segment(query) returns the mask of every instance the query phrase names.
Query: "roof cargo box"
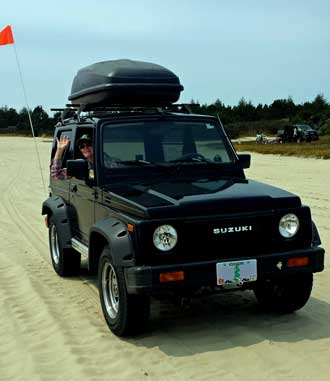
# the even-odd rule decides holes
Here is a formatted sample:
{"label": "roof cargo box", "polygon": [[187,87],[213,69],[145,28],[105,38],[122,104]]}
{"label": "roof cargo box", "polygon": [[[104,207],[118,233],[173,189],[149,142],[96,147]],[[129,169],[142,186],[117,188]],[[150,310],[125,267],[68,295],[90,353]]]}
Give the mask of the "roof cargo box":
{"label": "roof cargo box", "polygon": [[167,105],[175,102],[179,99],[180,93],[183,89],[178,77],[171,71],[161,66],[156,64],[125,59],[107,61],[93,64],[79,70],[74,79],[72,85],[71,94],[68,99],[74,104],[102,106],[125,105],[135,106],[146,105]]}

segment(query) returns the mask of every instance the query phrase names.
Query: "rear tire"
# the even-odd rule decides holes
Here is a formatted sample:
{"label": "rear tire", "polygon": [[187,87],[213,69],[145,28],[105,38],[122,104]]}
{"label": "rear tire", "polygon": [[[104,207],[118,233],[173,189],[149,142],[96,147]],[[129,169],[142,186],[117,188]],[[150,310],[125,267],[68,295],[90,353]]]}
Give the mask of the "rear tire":
{"label": "rear tire", "polygon": [[264,309],[284,313],[291,313],[303,307],[307,302],[311,294],[313,282],[313,273],[300,273],[286,278],[282,278],[274,280],[264,280],[258,281],[254,292],[259,303]]}
{"label": "rear tire", "polygon": [[100,258],[98,274],[98,285],[101,305],[105,319],[111,331],[118,336],[123,336],[140,333],[144,330],[149,318],[150,310],[150,296],[132,295],[127,293],[123,268],[116,267],[113,262],[109,246],[105,246]]}
{"label": "rear tire", "polygon": [[52,216],[49,220],[49,241],[50,253],[52,261],[53,267],[57,274],[63,277],[67,276],[78,275],[80,271],[81,255],[73,249],[69,248],[63,248],[62,242],[58,234],[58,228]]}

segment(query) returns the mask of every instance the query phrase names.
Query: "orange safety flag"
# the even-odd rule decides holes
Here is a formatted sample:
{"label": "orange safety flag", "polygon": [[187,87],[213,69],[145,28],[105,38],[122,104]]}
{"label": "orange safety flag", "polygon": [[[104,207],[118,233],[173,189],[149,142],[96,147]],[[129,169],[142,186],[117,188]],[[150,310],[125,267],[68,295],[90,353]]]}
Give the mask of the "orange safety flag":
{"label": "orange safety flag", "polygon": [[14,44],[14,39],[11,27],[12,26],[8,25],[0,32],[0,45]]}

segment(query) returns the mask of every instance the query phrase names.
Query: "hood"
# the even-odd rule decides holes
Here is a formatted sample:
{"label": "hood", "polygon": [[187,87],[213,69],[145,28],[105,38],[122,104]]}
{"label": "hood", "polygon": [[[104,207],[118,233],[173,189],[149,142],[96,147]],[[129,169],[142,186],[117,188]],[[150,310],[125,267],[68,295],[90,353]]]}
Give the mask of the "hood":
{"label": "hood", "polygon": [[301,206],[300,197],[281,189],[251,180],[240,180],[228,179],[214,180],[204,179],[200,180],[165,182],[154,184],[135,185],[119,184],[114,184],[105,197],[105,202],[110,202],[111,206],[134,215],[146,218],[164,218],[221,214],[232,213],[241,213],[288,208],[295,208]]}

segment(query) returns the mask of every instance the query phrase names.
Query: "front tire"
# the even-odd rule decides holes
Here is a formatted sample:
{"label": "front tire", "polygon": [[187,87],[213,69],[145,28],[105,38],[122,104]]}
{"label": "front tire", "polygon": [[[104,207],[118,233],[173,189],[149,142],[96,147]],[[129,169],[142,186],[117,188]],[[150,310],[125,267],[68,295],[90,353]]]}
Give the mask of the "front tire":
{"label": "front tire", "polygon": [[100,258],[98,274],[98,285],[101,305],[105,319],[111,331],[118,336],[124,336],[132,334],[136,334],[142,332],[145,327],[149,317],[150,311],[150,299],[148,296],[134,295],[127,294],[125,279],[123,269],[115,266],[111,255],[109,246],[105,246]]}
{"label": "front tire", "polygon": [[282,313],[291,313],[303,307],[307,302],[311,294],[313,282],[313,273],[300,273],[289,277],[272,280],[258,280],[254,292],[259,303],[264,309]]}
{"label": "front tire", "polygon": [[81,257],[80,254],[73,249],[68,248],[68,249],[63,248],[61,240],[58,233],[58,228],[52,216],[49,221],[49,241],[50,253],[52,261],[53,267],[57,274],[63,277],[67,276],[78,275],[80,270]]}

